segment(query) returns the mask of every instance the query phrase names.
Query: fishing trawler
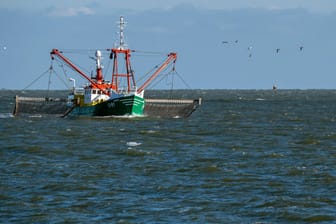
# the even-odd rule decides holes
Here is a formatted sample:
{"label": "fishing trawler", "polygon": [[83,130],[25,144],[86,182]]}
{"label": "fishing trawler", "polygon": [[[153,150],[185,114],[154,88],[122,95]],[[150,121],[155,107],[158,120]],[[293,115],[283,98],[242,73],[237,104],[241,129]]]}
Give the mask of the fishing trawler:
{"label": "fishing trawler", "polygon": [[[157,84],[153,81],[160,75],[167,78],[169,74],[177,74],[175,67],[177,56],[175,52],[163,54],[166,58],[161,63],[156,65],[151,71],[145,75],[147,78],[143,80],[138,88],[130,61],[131,53],[138,52],[128,48],[124,39],[124,28],[125,22],[123,17],[120,16],[118,41],[114,48],[108,49],[104,52],[99,50],[95,50],[95,57],[88,57],[95,60],[95,67],[93,72],[89,76],[82,71],[80,67],[64,55],[70,51],[68,50],[53,49],[50,53],[51,59],[51,67],[38,78],[49,73],[49,85],[51,73],[57,75],[53,65],[53,61],[58,62],[66,77],[73,82],[73,88],[67,98],[53,98],[49,96],[49,86],[46,97],[24,96],[15,95],[15,105],[13,113],[15,116],[27,114],[33,114],[60,115],[61,117],[74,116],[111,116],[134,117],[141,116],[165,118],[174,118],[187,117],[191,115],[201,103],[201,98],[197,99],[153,99],[144,98],[144,91],[152,85]],[[77,87],[75,78],[69,78],[66,70],[63,65],[70,67],[72,71],[79,74],[85,80],[89,82],[83,86]],[[102,60],[104,55],[108,55],[111,66],[107,66],[107,70],[103,70]],[[103,73],[107,72],[111,68],[112,76],[110,81],[105,80]],[[171,70],[167,74],[163,74],[170,66]]]}
{"label": "fishing trawler", "polygon": [[[113,61],[112,76],[111,82],[105,80],[102,70],[102,52],[97,50],[95,54],[96,66],[96,75],[92,78],[87,75],[69,59],[63,55],[61,50],[55,49],[50,52],[52,60],[57,57],[65,63],[89,82],[87,85],[81,88],[73,87],[73,93],[68,96],[68,109],[64,115],[93,116],[143,116],[145,107],[144,92],[146,88],[155,77],[170,64],[176,62],[177,54],[175,53],[169,53],[166,59],[140,87],[137,87],[133,71],[131,66],[130,59],[132,50],[126,47],[124,39],[124,26],[125,22],[123,17],[120,17],[119,28],[119,44],[116,48],[108,49],[110,57]],[[118,69],[122,59],[124,62],[125,72],[121,73]],[[126,86],[120,86],[121,79],[125,79]]]}

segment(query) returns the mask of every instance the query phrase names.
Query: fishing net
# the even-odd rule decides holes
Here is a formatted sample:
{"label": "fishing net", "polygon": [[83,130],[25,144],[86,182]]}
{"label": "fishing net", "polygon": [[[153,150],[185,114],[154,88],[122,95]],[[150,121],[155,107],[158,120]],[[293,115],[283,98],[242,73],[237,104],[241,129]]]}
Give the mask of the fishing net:
{"label": "fishing net", "polygon": [[201,99],[195,100],[184,100],[164,99],[146,99],[145,101],[145,105],[144,114],[150,117],[171,118],[189,117],[197,108],[201,103]]}
{"label": "fishing net", "polygon": [[50,98],[32,97],[28,97],[16,96],[15,99],[15,107],[13,113],[14,115],[31,114],[44,114],[59,115],[63,115],[67,109],[67,100],[62,98]]}

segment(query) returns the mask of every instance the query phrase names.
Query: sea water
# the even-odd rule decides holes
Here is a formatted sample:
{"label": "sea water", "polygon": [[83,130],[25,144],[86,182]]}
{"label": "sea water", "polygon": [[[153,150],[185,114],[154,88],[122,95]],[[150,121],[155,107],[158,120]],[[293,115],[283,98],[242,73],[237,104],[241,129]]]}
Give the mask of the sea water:
{"label": "sea water", "polygon": [[[336,90],[330,90],[219,90],[197,90],[179,91],[178,96],[189,98],[202,97],[202,105],[187,119],[132,118],[128,119],[108,118],[101,119],[91,118],[61,118],[39,114],[17,117],[12,116],[16,91],[1,90],[0,95],[0,223],[336,223]],[[38,91],[25,93],[40,95]]]}

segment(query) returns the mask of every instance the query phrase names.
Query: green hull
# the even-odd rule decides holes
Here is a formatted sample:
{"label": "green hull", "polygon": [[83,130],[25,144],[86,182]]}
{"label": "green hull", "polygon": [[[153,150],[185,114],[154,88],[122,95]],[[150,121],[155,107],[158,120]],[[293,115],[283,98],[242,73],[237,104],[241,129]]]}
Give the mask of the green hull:
{"label": "green hull", "polygon": [[74,108],[69,115],[76,116],[143,116],[144,106],[144,99],[138,96],[130,95],[131,96],[126,96],[118,98],[108,100],[98,104],[91,106],[78,106]]}

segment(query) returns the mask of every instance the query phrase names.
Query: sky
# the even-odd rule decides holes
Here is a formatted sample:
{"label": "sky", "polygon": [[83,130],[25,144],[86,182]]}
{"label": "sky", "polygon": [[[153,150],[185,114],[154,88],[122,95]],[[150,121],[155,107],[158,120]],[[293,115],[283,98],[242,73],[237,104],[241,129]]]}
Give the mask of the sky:
{"label": "sky", "polygon": [[[165,55],[170,52],[177,52],[178,56],[176,67],[179,76],[175,78],[175,88],[209,89],[271,89],[274,84],[280,89],[335,89],[336,85],[335,41],[336,1],[332,0],[172,0],[168,1],[158,0],[125,0],[121,1],[99,0],[1,0],[0,5],[0,79],[0,89],[23,89],[28,86],[32,89],[44,89],[48,87],[56,89],[63,89],[71,85],[62,75],[63,67],[51,61],[49,53],[53,48],[64,49],[104,49],[113,47],[118,33],[117,22],[120,16],[124,16],[127,23],[125,34],[128,46],[136,51],[161,52]],[[162,59],[153,56],[142,59],[140,54],[132,57],[132,64],[138,78],[145,74]],[[88,74],[94,69],[95,63],[90,57],[89,52],[85,50],[85,54],[79,56],[72,54],[68,56],[83,67]],[[59,70],[56,75],[42,77],[38,82],[31,84],[50,67],[51,63]],[[65,72],[77,80],[77,86],[86,83],[70,71]],[[104,57],[103,63],[106,69],[109,65],[108,57]],[[165,85],[156,88],[167,88],[171,83],[166,81]],[[107,73],[104,78],[109,79],[111,75]]]}

